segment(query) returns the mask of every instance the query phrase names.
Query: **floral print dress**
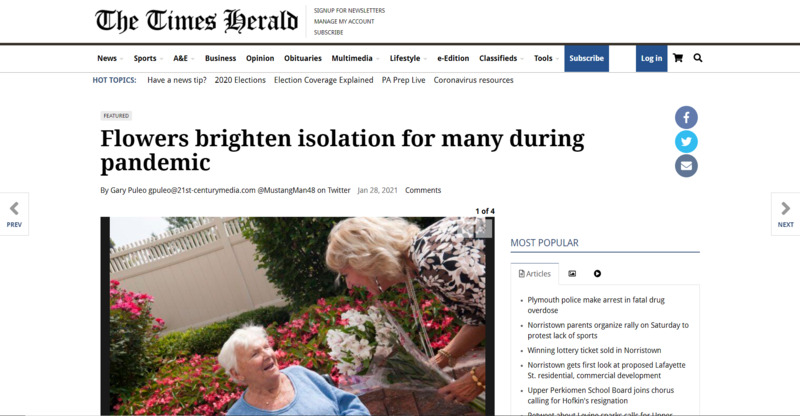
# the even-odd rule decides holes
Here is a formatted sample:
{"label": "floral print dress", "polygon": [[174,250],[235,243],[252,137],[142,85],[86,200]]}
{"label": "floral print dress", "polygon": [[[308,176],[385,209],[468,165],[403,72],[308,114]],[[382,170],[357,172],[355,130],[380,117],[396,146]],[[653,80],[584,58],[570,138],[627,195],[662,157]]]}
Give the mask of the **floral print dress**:
{"label": "floral print dress", "polygon": [[420,284],[430,290],[467,325],[485,325],[486,320],[485,305],[486,264],[484,240],[476,238],[476,230],[480,229],[484,220],[477,218],[444,218],[419,233],[413,241],[408,255],[417,268],[415,277]]}

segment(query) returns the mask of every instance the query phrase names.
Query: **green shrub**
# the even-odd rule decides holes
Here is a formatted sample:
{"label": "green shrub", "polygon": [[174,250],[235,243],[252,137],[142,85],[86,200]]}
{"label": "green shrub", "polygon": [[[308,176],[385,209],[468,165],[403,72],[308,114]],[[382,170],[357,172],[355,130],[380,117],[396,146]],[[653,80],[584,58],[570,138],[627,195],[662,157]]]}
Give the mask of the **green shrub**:
{"label": "green shrub", "polygon": [[250,322],[267,327],[274,322],[281,323],[288,321],[289,317],[288,309],[284,307],[263,307],[237,315],[228,319],[199,328],[167,334],[156,341],[152,351],[153,356],[165,359],[196,354],[203,355],[215,355],[234,331],[246,323]]}
{"label": "green shrub", "polygon": [[163,361],[158,371],[148,383],[121,398],[113,407],[114,413],[124,415],[162,415],[173,414],[218,415],[228,410],[243,392],[243,388],[232,382],[218,363],[215,357],[192,356]]}
{"label": "green shrub", "polygon": [[110,391],[112,399],[133,389],[143,382],[153,367],[153,363],[147,353],[157,333],[164,326],[164,321],[153,317],[150,312],[153,299],[149,294],[131,292],[119,287],[119,282],[111,279],[110,284]]}
{"label": "green shrub", "polygon": [[263,307],[248,311],[229,319],[232,322],[237,326],[237,328],[248,322],[252,322],[266,326],[273,322],[282,323],[288,321],[290,317],[290,313],[287,307]]}
{"label": "green shrub", "polygon": [[295,308],[314,303],[317,299],[344,294],[346,286],[335,287],[333,283],[336,275],[327,268],[325,261],[325,253],[327,246],[327,237],[331,229],[341,218],[249,218],[243,233],[257,248],[256,256],[260,268],[267,270],[267,278],[279,291],[282,296],[290,301]]}
{"label": "green shrub", "polygon": [[[280,291],[281,295],[292,302],[294,309],[315,303],[317,299],[343,295],[346,291],[346,285],[334,286],[336,274],[329,270],[325,262],[328,235],[333,226],[343,218],[304,218],[249,218],[243,234],[256,246],[259,267],[267,270],[267,278]],[[439,218],[407,218],[421,227],[427,227]]]}
{"label": "green shrub", "polygon": [[185,332],[176,332],[161,336],[152,346],[151,352],[151,356],[157,358],[176,357],[190,354],[185,347],[185,339],[186,337]]}

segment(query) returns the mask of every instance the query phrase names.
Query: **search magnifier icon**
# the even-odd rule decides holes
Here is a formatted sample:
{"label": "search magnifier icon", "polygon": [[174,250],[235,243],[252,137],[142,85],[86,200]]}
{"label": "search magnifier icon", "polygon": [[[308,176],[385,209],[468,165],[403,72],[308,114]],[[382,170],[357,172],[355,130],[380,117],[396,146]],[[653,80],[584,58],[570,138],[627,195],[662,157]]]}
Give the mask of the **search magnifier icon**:
{"label": "search magnifier icon", "polygon": [[695,53],[693,57],[695,61],[698,61],[702,63],[702,58],[700,53]]}

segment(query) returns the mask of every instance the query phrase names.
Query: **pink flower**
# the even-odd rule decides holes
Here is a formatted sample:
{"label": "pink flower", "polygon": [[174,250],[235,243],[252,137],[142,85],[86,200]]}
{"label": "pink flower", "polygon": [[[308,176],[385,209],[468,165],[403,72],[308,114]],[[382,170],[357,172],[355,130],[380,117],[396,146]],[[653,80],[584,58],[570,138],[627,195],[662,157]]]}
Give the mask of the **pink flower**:
{"label": "pink flower", "polygon": [[153,300],[153,297],[145,293],[140,293],[134,297],[138,298],[136,299],[145,300],[149,300],[147,301]]}

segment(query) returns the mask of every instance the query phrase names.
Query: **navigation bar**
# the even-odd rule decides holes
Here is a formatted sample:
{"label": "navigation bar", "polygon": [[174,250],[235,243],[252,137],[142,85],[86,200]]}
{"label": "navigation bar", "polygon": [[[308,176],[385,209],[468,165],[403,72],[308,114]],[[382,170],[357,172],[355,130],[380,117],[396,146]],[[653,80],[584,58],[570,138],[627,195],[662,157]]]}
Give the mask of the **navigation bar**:
{"label": "navigation bar", "polygon": [[304,72],[335,68],[336,72],[492,72],[515,73],[597,72],[639,72],[643,73],[726,72],[800,72],[800,46],[702,45],[649,45],[533,45],[529,46],[433,45],[369,45],[215,46],[157,45],[135,46],[43,46],[35,48],[2,47],[4,59],[3,72],[17,72],[40,71],[58,61],[59,72],[245,72]]}

